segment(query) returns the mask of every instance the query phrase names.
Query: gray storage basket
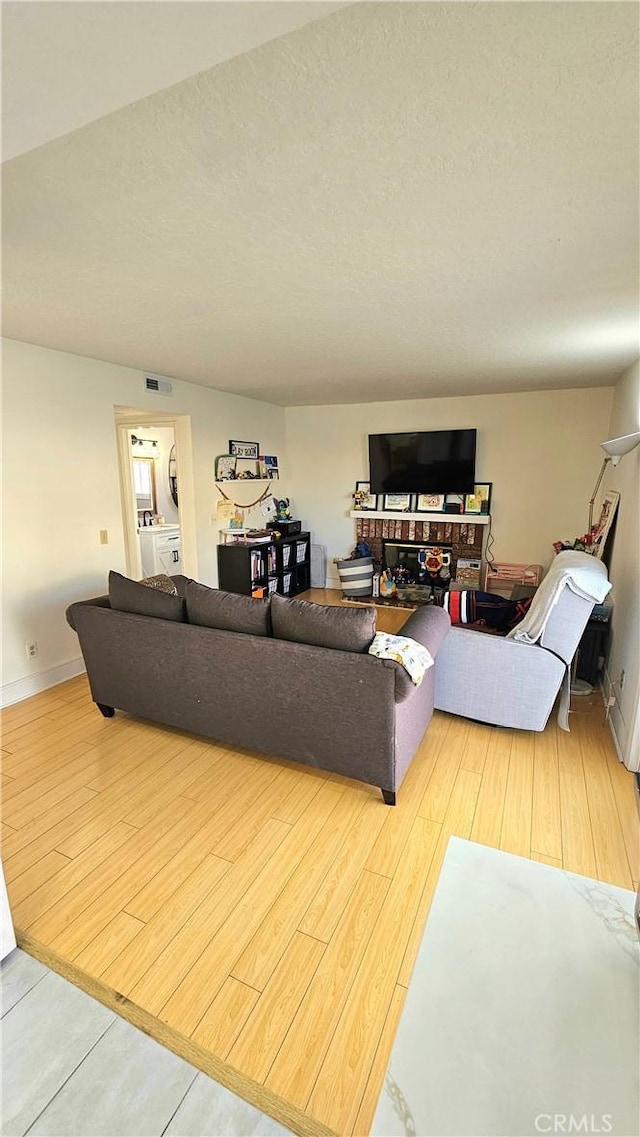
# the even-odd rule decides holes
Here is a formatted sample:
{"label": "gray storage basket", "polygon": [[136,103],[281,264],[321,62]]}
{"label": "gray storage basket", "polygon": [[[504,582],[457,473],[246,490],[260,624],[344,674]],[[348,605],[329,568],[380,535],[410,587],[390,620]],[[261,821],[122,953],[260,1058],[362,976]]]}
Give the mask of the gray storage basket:
{"label": "gray storage basket", "polygon": [[350,597],[371,596],[373,588],[373,578],[374,570],[373,557],[359,557],[361,558],[339,560],[335,561],[339,575],[343,594],[346,598]]}

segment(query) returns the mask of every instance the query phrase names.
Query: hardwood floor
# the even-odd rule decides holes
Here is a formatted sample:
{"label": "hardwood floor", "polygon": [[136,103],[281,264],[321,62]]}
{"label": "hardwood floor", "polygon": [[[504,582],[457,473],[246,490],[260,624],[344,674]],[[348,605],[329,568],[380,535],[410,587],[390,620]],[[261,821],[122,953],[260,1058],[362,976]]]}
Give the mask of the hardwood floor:
{"label": "hardwood floor", "polygon": [[[378,789],[121,715],[105,721],[91,703],[83,676],[14,706],[3,712],[3,860],[19,944],[296,1133],[367,1134],[449,835],[453,834],[629,888],[639,879],[638,822],[631,775],[617,760],[598,694],[574,699],[571,734],[558,731],[554,720],[538,735],[493,728],[436,713],[402,786],[395,810],[383,805]],[[378,627],[395,632],[410,613],[379,609]],[[314,591],[312,599],[336,602],[339,594]]]}

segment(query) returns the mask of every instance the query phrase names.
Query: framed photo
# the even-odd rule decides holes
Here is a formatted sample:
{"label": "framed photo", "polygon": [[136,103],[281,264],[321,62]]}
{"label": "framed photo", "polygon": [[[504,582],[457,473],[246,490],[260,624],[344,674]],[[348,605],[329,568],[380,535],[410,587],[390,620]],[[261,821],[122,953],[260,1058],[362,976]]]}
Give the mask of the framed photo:
{"label": "framed photo", "polygon": [[370,493],[370,483],[363,481],[357,481],[354,495],[354,509],[363,510],[376,510],[377,506],[377,495]]}
{"label": "framed photo", "polygon": [[215,480],[219,481],[224,480],[232,480],[236,478],[236,468],[237,460],[235,456],[231,455],[221,455],[216,458],[215,465]]}
{"label": "framed photo", "polygon": [[472,494],[466,494],[464,497],[464,513],[488,514],[490,505],[491,495],[492,483],[476,483]]}
{"label": "framed photo", "polygon": [[602,560],[608,536],[613,524],[618,506],[620,495],[617,491],[607,491],[603,496],[600,515],[596,524],[591,550],[597,559]]}
{"label": "framed photo", "polygon": [[446,494],[417,494],[415,500],[415,512],[440,512],[444,511]]}
{"label": "framed photo", "polygon": [[273,477],[278,478],[279,474],[279,470],[278,457],[274,455],[260,455],[259,460],[260,478],[267,479]]}
{"label": "framed photo", "polygon": [[229,454],[239,458],[259,460],[259,443],[255,442],[250,442],[235,440],[229,440]]}
{"label": "framed photo", "polygon": [[383,497],[383,507],[384,511],[404,512],[409,510],[410,506],[410,499],[411,495],[407,493],[385,494]]}

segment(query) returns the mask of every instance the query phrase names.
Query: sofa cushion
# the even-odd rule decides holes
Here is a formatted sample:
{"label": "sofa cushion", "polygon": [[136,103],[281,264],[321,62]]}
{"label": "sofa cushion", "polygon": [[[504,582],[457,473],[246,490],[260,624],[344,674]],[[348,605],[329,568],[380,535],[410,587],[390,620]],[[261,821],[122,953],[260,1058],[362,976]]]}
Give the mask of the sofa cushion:
{"label": "sofa cushion", "polygon": [[259,636],[269,636],[271,632],[269,610],[269,603],[262,600],[209,587],[191,580],[187,584],[185,592],[186,596],[187,616],[189,623],[212,628]]}
{"label": "sofa cushion", "polygon": [[180,596],[170,595],[124,576],[112,570],[109,574],[109,600],[111,609],[180,622],[185,621],[185,602]]}
{"label": "sofa cushion", "polygon": [[291,600],[272,593],[271,602],[271,617],[274,638],[339,650],[366,653],[376,632],[376,611],[374,607],[355,609],[326,605],[300,600]]}

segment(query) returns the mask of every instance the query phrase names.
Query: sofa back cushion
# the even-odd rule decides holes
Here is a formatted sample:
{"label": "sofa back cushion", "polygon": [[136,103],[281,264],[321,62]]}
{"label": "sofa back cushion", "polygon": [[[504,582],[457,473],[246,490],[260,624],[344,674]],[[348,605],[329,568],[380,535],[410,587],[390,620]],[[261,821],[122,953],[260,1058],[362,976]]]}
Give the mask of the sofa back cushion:
{"label": "sofa back cushion", "polygon": [[174,621],[183,622],[186,616],[184,599],[177,595],[171,595],[126,577],[112,570],[109,574],[109,601],[112,609]]}
{"label": "sofa back cushion", "polygon": [[269,606],[267,601],[208,587],[189,579],[185,590],[188,622],[202,626],[258,636],[269,636],[271,632]]}
{"label": "sofa back cushion", "polygon": [[274,638],[345,651],[366,653],[376,632],[376,611],[374,607],[355,609],[319,604],[300,600],[290,600],[273,593],[271,599],[271,618]]}

